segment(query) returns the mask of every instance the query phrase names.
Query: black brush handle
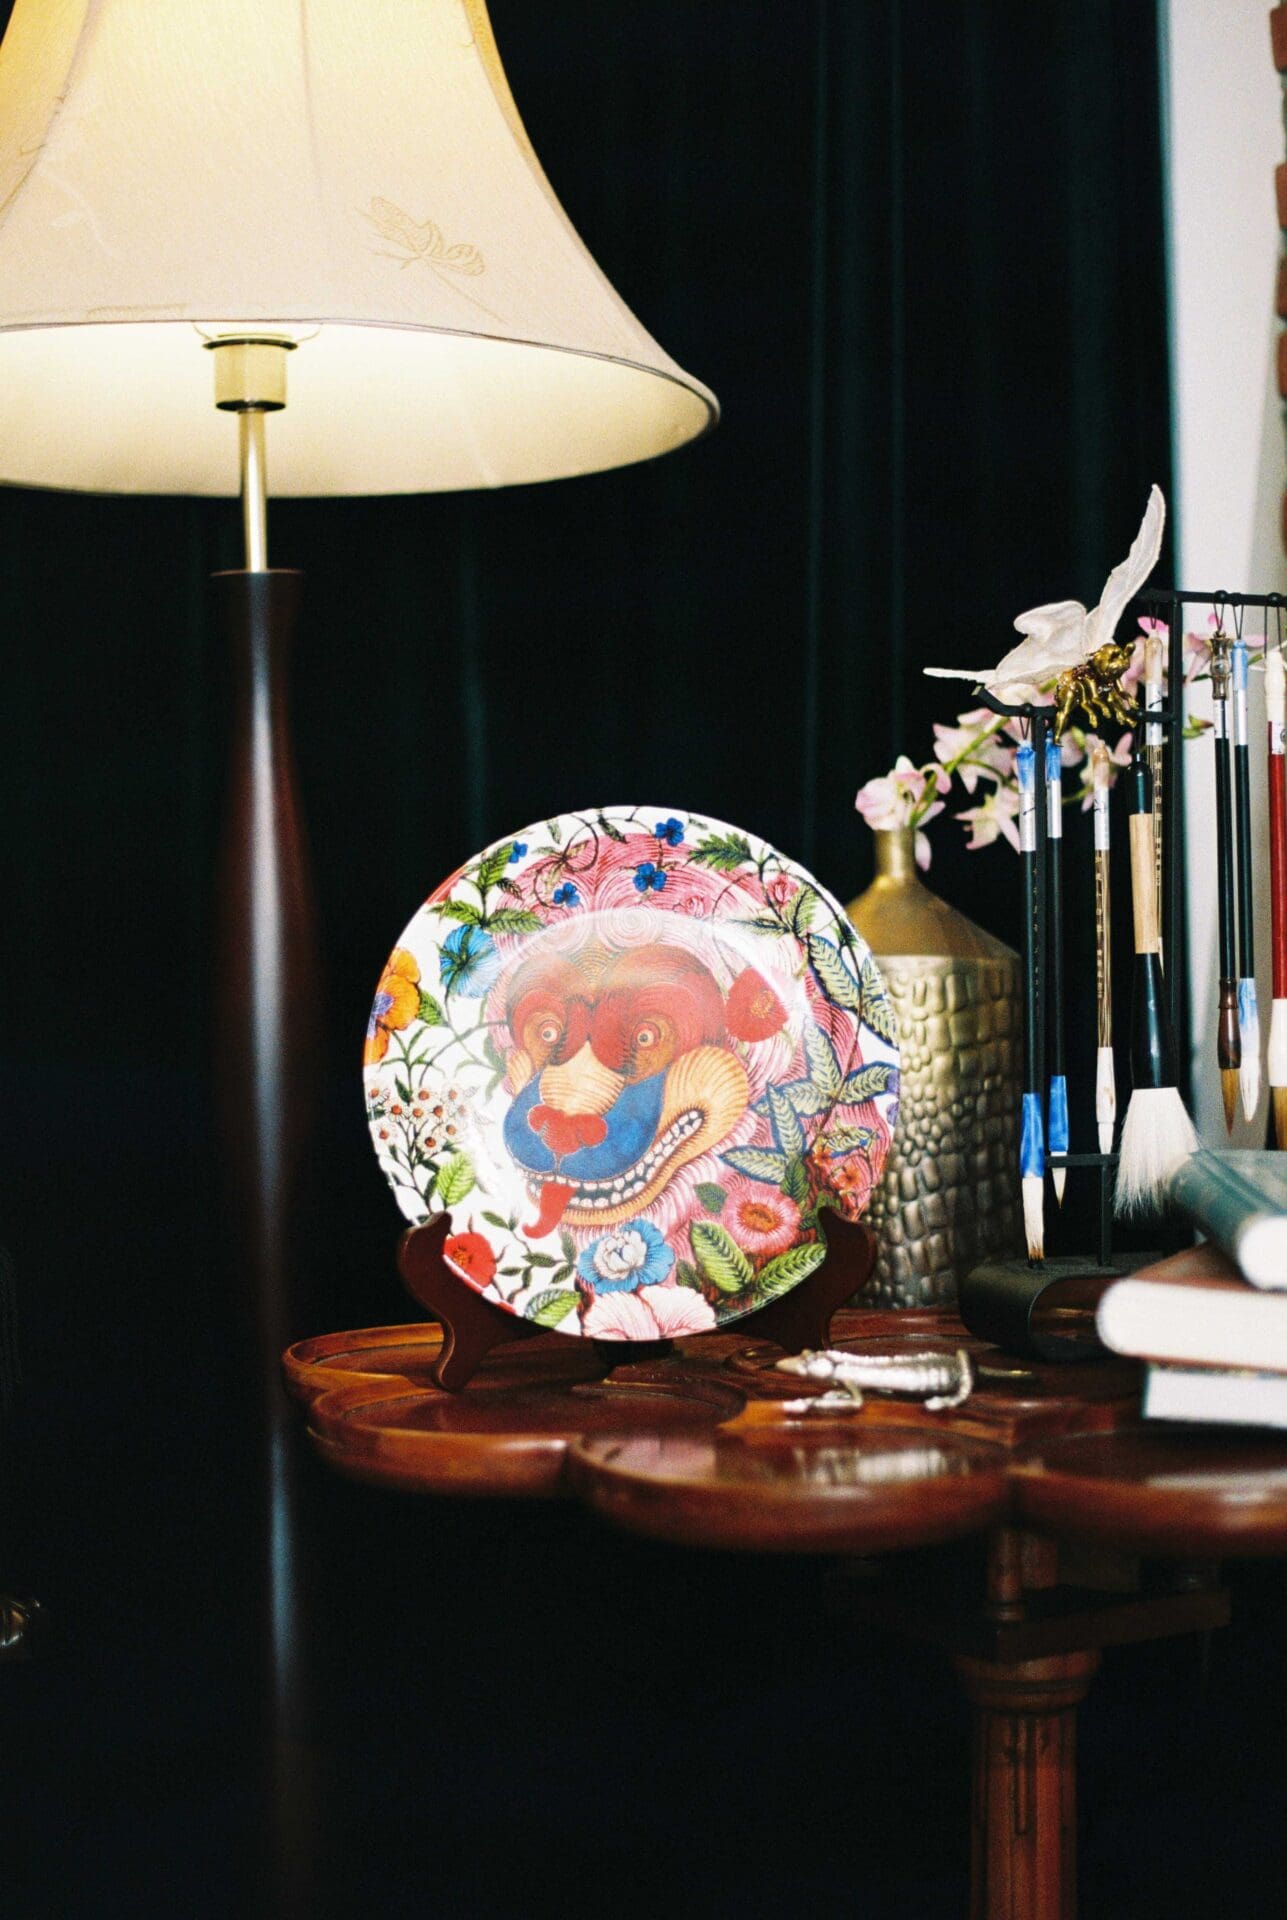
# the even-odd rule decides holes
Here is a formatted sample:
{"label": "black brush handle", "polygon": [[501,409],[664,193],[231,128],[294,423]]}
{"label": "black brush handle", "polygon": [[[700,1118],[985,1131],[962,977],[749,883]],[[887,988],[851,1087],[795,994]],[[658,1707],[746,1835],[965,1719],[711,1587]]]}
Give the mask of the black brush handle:
{"label": "black brush handle", "polygon": [[1226,700],[1218,699],[1214,703],[1216,732],[1214,755],[1216,795],[1218,916],[1219,968],[1221,981],[1236,979],[1233,828],[1230,800],[1231,771],[1230,748],[1227,732],[1228,720]]}
{"label": "black brush handle", "polygon": [[1254,974],[1254,920],[1249,760],[1249,747],[1237,743],[1234,749],[1234,786],[1237,844],[1238,950],[1238,977],[1247,978]]}

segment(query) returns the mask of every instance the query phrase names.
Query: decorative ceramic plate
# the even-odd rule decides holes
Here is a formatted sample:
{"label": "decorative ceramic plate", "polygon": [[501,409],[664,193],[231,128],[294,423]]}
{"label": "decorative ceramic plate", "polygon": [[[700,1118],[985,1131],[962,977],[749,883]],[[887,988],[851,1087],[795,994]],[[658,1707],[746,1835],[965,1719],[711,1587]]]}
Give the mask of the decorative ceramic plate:
{"label": "decorative ceramic plate", "polygon": [[447,1261],[465,1281],[505,1310],[563,1333],[635,1341],[693,1333],[736,1319],[800,1283],[825,1257],[818,1216],[827,1205],[858,1217],[881,1176],[897,1111],[898,1063],[893,1011],[872,958],[839,905],[803,870],[749,833],[663,808],[619,807],[560,816],[497,843],[442,884],[409,922],[380,979],[365,1045],[365,1092],[374,1148],[405,1215],[415,1223],[448,1212]]}

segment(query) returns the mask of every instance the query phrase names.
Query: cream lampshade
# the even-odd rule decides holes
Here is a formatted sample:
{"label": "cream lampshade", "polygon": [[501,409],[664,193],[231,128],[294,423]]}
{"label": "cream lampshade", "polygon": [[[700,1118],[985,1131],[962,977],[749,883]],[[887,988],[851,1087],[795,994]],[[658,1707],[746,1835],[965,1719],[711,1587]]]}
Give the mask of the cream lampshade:
{"label": "cream lampshade", "polygon": [[714,395],[667,357],[616,295],[571,227],[529,143],[502,70],[482,0],[17,0],[0,51],[0,482],[98,491],[222,494],[239,486],[228,424],[213,411],[209,335],[291,339],[289,407],[271,427],[273,494],[371,494],[498,486],[586,473],[661,454],[700,434],[718,416]]}

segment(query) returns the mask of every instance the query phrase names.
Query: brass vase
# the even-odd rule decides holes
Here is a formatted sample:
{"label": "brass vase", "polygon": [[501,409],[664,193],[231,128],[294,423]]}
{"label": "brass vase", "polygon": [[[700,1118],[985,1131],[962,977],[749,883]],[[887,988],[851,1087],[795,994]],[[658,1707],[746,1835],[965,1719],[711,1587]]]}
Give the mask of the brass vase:
{"label": "brass vase", "polygon": [[875,830],[876,874],[871,886],[846,909],[878,961],[897,1011],[902,1068],[899,1119],[881,1187],[874,1196],[867,1216],[879,1239],[878,1261],[862,1297],[871,1304],[909,1306],[951,1304],[961,1278],[983,1260],[1009,1257],[1022,1249],[1022,1221],[1018,1161],[1022,1032],[1019,956],[931,893],[915,869],[913,828]]}

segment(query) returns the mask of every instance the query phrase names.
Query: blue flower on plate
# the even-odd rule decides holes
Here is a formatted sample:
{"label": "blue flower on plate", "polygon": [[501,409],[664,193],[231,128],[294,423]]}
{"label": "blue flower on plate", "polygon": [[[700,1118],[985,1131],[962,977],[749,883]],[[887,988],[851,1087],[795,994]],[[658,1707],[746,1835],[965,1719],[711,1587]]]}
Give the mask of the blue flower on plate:
{"label": "blue flower on plate", "polygon": [[586,1247],[577,1258],[577,1274],[597,1293],[630,1292],[642,1287],[657,1285],[666,1280],[675,1264],[675,1255],[656,1226],[639,1217],[615,1227]]}
{"label": "blue flower on plate", "polygon": [[684,823],[672,815],[665,820],[657,822],[654,830],[656,837],[672,847],[678,847],[684,840]]}
{"label": "blue flower on plate", "polygon": [[447,992],[457,992],[467,998],[480,998],[488,992],[501,971],[501,957],[490,935],[478,926],[466,924],[456,928],[442,944],[440,951],[440,978]]}
{"label": "blue flower on plate", "polygon": [[516,841],[512,843],[509,855],[509,864],[516,864],[528,851],[527,842]]}
{"label": "blue flower on plate", "polygon": [[580,898],[578,890],[574,883],[566,880],[556,888],[552,896],[553,904],[571,908],[580,904]]}
{"label": "blue flower on plate", "polygon": [[643,862],[636,867],[633,880],[634,887],[644,895],[650,890],[662,891],[666,883],[666,872],[651,862]]}

